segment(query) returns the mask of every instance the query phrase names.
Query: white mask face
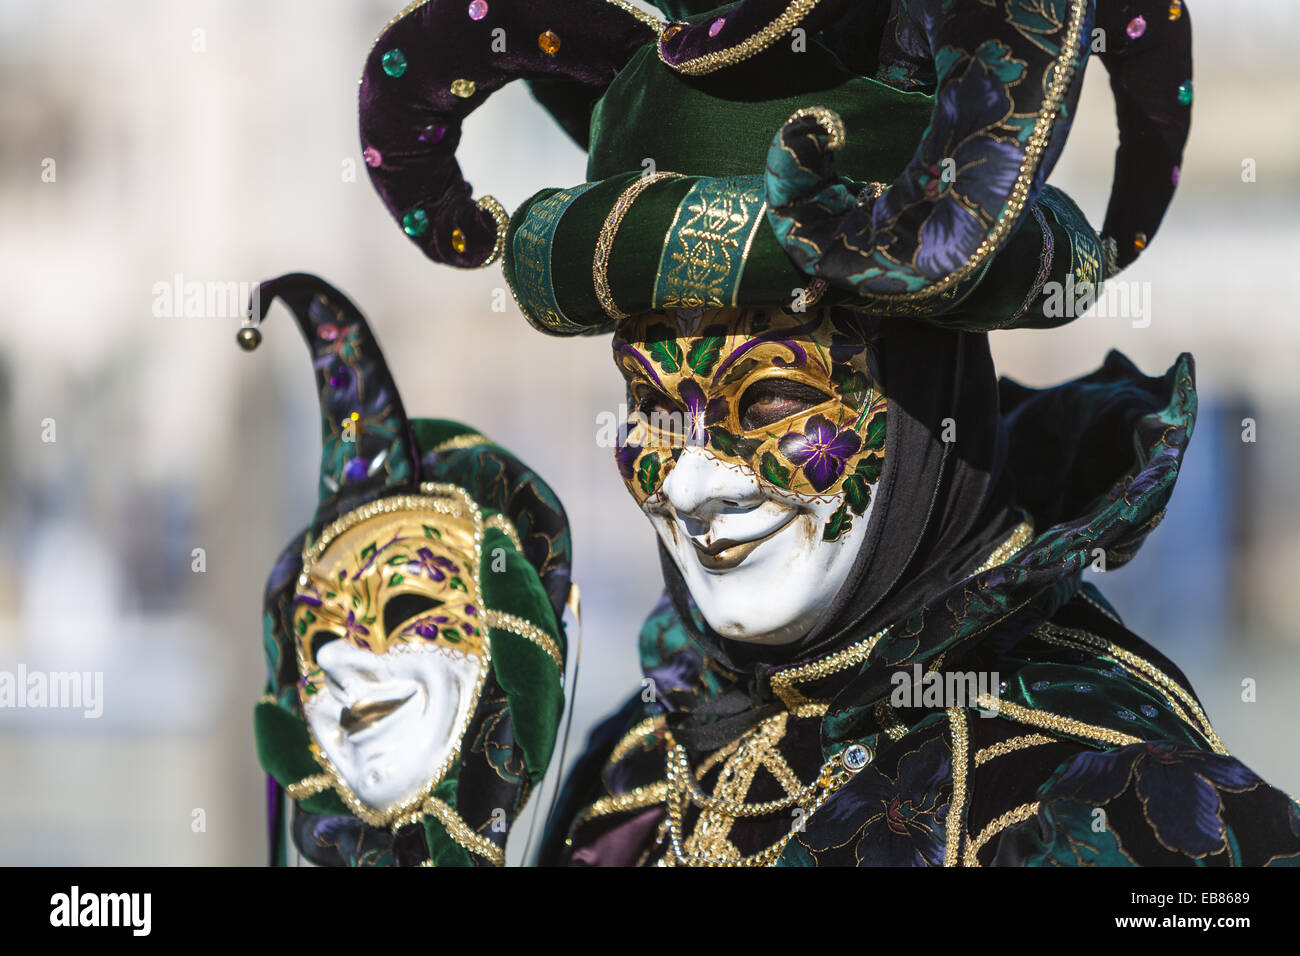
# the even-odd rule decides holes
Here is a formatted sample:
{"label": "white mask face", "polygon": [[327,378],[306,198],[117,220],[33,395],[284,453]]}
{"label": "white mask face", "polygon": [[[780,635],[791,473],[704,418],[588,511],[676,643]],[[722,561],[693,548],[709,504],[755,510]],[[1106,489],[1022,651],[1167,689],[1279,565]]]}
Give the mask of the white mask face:
{"label": "white mask face", "polygon": [[316,659],[324,680],[324,691],[310,697],[304,713],[317,743],[353,792],[368,806],[380,810],[400,805],[425,791],[433,769],[442,766],[459,742],[461,730],[468,720],[480,668],[480,657],[428,643],[418,647],[397,647],[378,655],[338,638],[318,649]]}
{"label": "white mask face", "polygon": [[824,541],[822,532],[841,502],[806,502],[762,485],[755,475],[729,466],[699,448],[686,448],[663,484],[659,499],[650,501],[643,507],[678,568],[695,602],[711,628],[726,638],[765,644],[782,644],[799,639],[812,628],[846,581],[865,533],[872,504],[844,535],[833,541]]}
{"label": "white mask face", "polygon": [[884,459],[886,402],[876,387],[869,361],[869,343],[855,317],[838,309],[806,314],[769,310],[715,310],[702,312],[644,316],[624,322],[613,341],[616,359],[627,380],[634,408],[616,455],[623,478],[656,529],[710,628],[726,638],[767,644],[786,644],[808,633],[846,582],[865,536]]}
{"label": "white mask face", "polygon": [[299,579],[294,611],[302,709],[313,739],[313,753],[352,810],[377,826],[420,804],[455,760],[488,670],[488,640],[480,603],[474,525],[469,518],[380,504],[386,509],[318,542],[323,550]]}

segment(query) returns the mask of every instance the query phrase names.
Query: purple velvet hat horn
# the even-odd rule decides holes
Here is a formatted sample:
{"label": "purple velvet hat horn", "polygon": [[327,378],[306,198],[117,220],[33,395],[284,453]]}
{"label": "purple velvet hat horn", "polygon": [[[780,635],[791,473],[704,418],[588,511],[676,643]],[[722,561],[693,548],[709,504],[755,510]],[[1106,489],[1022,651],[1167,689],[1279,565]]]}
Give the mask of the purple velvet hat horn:
{"label": "purple velvet hat horn", "polygon": [[504,208],[489,195],[476,202],[455,158],[463,121],[491,93],[516,78],[568,88],[561,97],[567,102],[585,102],[588,111],[635,50],[655,39],[657,22],[650,15],[602,0],[567,0],[563,3],[507,3],[501,0],[429,0],[399,15],[381,34],[367,58],[360,86],[360,130],[363,153],[374,187],[396,220],[430,260],[465,268],[487,266],[501,255],[508,220]]}

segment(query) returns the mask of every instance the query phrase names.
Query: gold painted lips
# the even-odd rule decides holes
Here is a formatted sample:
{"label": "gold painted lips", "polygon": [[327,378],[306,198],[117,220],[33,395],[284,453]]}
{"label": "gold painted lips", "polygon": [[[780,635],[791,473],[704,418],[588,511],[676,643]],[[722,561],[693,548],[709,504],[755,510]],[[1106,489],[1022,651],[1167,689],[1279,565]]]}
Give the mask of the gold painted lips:
{"label": "gold painted lips", "polygon": [[416,692],[413,691],[405,697],[397,699],[359,703],[343,710],[340,720],[340,726],[344,733],[351,735],[371,726],[394,712],[413,697]]}
{"label": "gold painted lips", "polygon": [[706,548],[691,539],[698,560],[707,571],[725,571],[734,568],[744,561],[761,543],[768,540],[784,529],[796,516],[797,512],[792,512],[787,519],[761,537],[741,542],[726,538],[720,538]]}

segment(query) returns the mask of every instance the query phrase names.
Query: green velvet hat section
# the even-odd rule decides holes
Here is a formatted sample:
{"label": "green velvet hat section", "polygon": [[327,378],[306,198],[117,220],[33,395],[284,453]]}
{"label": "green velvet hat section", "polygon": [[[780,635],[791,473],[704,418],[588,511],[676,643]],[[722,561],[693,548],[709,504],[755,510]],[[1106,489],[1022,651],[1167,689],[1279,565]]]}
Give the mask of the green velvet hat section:
{"label": "green velvet hat section", "polygon": [[[563,676],[545,649],[506,628],[489,628],[493,671],[507,697],[514,728],[514,736],[523,753],[524,766],[534,784],[539,783],[550,761],[564,707]],[[506,613],[536,626],[551,640],[562,656],[566,653],[565,635],[537,575],[525,557],[514,549],[507,535],[491,527],[484,534],[481,582],[483,603],[495,611]]]}
{"label": "green velvet hat section", "polygon": [[927,94],[902,91],[843,69],[829,52],[812,45],[806,54],[783,59],[776,70],[761,58],[735,68],[696,78],[681,75],[661,63],[652,45],[637,53],[598,102],[593,113],[587,174],[588,182],[645,169],[644,160],[653,159],[655,170],[716,177],[762,174],[773,136],[797,109],[820,105],[838,113],[851,134],[835,159],[838,173],[859,182],[891,182],[911,159],[930,121],[935,100]]}
{"label": "green velvet hat section", "polygon": [[[772,137],[797,109],[822,105],[840,114],[849,130],[871,130],[871,135],[853,134],[836,157],[836,169],[846,178],[863,182],[888,182],[908,163],[930,120],[934,99],[921,93],[907,93],[844,70],[826,50],[817,47],[775,72],[758,64],[699,78],[684,77],[665,66],[649,45],[634,56],[596,106],[592,121],[587,183],[575,188],[543,190],[526,200],[510,219],[503,268],[521,309],[532,325],[552,335],[601,334],[616,324],[597,297],[592,268],[601,232],[623,193],[641,177],[655,172],[682,174],[649,184],[627,208],[608,253],[606,276],[616,310],[629,315],[665,308],[791,306],[812,281],[786,254],[767,222],[763,172]],[[850,294],[828,289],[819,304],[851,302]]]}

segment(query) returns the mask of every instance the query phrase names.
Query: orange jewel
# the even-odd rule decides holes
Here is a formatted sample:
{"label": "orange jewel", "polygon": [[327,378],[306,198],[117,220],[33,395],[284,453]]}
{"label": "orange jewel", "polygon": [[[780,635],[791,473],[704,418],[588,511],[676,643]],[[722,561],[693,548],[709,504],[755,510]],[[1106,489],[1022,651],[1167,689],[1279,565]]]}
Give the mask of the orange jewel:
{"label": "orange jewel", "polygon": [[451,239],[451,243],[454,250],[458,253],[465,253],[467,246],[466,236],[461,229],[456,228],[452,230]]}
{"label": "orange jewel", "polygon": [[538,36],[538,45],[542,52],[552,56],[556,54],[560,48],[561,42],[557,34],[550,30],[546,30]]}

